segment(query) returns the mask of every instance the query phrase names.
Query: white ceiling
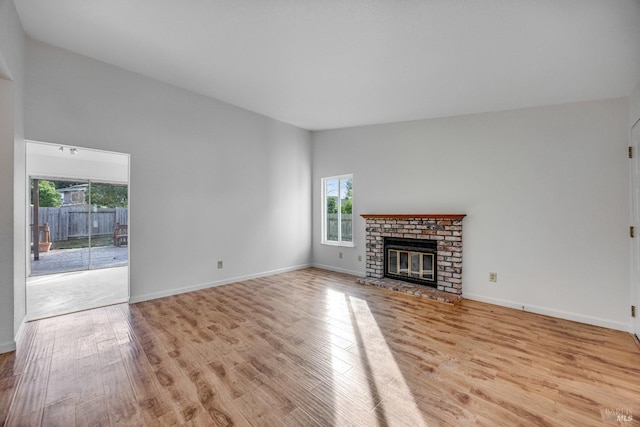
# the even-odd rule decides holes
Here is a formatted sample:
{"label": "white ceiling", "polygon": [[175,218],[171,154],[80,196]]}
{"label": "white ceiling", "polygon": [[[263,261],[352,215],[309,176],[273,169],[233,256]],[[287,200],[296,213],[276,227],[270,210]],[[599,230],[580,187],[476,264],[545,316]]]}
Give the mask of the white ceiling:
{"label": "white ceiling", "polygon": [[640,0],[227,0],[14,0],[26,32],[30,37],[305,128],[315,130],[465,114],[624,96],[628,96],[640,77]]}

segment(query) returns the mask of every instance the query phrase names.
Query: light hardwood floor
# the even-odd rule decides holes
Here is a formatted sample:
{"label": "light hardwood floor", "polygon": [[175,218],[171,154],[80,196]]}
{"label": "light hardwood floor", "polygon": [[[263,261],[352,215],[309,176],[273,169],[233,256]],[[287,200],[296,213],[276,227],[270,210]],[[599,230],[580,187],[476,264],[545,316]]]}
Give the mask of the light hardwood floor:
{"label": "light hardwood floor", "polygon": [[[28,323],[17,352],[0,356],[0,419],[8,425],[85,426],[114,425],[324,425],[409,425],[507,425],[632,425],[640,420],[640,350],[630,334],[465,300],[456,307],[355,283],[355,277],[314,269],[307,269],[130,305],[122,304]],[[616,422],[617,415],[632,416],[633,422]]]}

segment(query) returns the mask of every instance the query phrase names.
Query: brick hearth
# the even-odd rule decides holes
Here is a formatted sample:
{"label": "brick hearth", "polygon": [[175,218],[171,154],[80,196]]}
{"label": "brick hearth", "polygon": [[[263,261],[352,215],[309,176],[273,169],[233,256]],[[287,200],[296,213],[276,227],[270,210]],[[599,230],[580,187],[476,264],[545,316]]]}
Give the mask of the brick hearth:
{"label": "brick hearth", "polygon": [[[454,302],[460,299],[462,294],[462,220],[465,215],[456,214],[370,214],[361,216],[366,219],[366,277],[360,282],[441,301]],[[384,237],[433,240],[437,241],[437,289],[421,285],[417,285],[384,277]]]}

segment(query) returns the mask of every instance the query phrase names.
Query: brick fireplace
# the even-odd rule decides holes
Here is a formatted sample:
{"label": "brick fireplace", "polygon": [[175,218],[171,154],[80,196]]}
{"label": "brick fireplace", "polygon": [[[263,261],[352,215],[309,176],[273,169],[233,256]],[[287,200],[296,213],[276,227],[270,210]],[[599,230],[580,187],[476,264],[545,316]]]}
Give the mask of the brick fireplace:
{"label": "brick fireplace", "polygon": [[[462,221],[465,214],[368,214],[362,216],[366,221],[366,277],[360,280],[361,283],[373,285],[432,299],[448,302],[457,302],[462,296]],[[421,240],[430,241],[431,245],[436,247],[436,256],[437,260],[434,274],[437,280],[430,285],[417,284],[409,276],[406,280],[398,280],[397,275],[392,278],[385,276],[385,239],[410,239],[419,244]]]}

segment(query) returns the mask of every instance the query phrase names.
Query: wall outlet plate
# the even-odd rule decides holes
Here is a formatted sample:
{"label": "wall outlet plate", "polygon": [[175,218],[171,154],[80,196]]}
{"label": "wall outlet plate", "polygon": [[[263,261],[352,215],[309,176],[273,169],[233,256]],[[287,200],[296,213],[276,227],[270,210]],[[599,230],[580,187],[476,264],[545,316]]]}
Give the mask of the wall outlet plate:
{"label": "wall outlet plate", "polygon": [[489,281],[494,283],[497,282],[497,273],[493,272],[490,272],[489,275]]}
{"label": "wall outlet plate", "polygon": [[217,267],[218,269],[222,269],[223,267],[223,261],[218,261],[217,263]]}

